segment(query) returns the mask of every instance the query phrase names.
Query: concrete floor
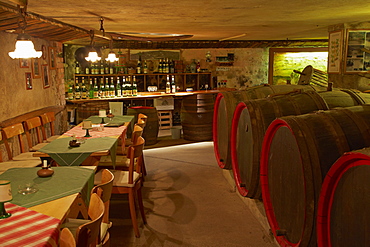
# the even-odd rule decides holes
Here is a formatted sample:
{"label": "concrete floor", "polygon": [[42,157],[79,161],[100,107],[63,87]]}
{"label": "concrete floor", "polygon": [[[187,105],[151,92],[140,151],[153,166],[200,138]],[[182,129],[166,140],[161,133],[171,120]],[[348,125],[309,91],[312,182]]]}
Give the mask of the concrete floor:
{"label": "concrete floor", "polygon": [[[240,197],[232,184],[232,179],[229,172],[219,168],[215,159],[212,142],[200,142],[167,147],[146,149],[144,153],[148,175],[146,176],[143,190],[144,204],[148,223],[144,226],[138,213],[141,234],[140,238],[135,238],[130,218],[127,197],[123,195],[116,195],[112,196],[110,217],[113,225],[110,230],[111,238],[111,246],[163,246],[216,247],[220,246],[261,247],[277,246],[273,238],[269,233],[261,202]],[[169,132],[162,132],[162,136],[168,135]]]}

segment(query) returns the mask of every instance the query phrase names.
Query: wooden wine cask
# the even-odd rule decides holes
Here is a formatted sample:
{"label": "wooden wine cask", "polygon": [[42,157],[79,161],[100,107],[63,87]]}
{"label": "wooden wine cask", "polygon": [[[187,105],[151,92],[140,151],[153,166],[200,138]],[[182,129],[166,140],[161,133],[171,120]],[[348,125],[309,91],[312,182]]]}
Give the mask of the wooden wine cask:
{"label": "wooden wine cask", "polygon": [[276,119],[271,123],[266,132],[261,150],[260,177],[263,202],[267,218],[274,236],[281,246],[317,246],[316,227],[316,220],[318,200],[323,180],[331,166],[346,152],[363,148],[370,145],[370,105],[362,105],[353,107],[341,108],[296,116],[289,116]]}
{"label": "wooden wine cask", "polygon": [[[127,110],[127,115],[133,115],[135,116],[131,123],[132,124],[131,129],[133,129],[133,126],[137,121],[138,114],[141,113],[147,116],[147,121],[143,131],[143,137],[145,140],[145,145],[153,145],[157,143],[157,139],[159,130],[159,123],[157,111],[155,107],[140,106],[137,106],[133,107],[129,107]],[[129,136],[131,135],[131,131],[128,135]]]}
{"label": "wooden wine cask", "polygon": [[370,246],[369,230],[370,228],[370,213],[367,206],[370,205],[370,147],[346,153],[335,162],[328,172],[322,185],[318,206],[318,211],[316,219],[318,247],[345,247],[352,246],[365,247]]}
{"label": "wooden wine cask", "polygon": [[202,94],[196,94],[189,96],[183,97],[181,108],[181,123],[183,130],[183,138],[187,140],[198,141],[205,141],[212,140],[212,127],[214,107],[214,94],[210,93],[206,93]]}
{"label": "wooden wine cask", "polygon": [[263,85],[255,86],[242,91],[231,91],[219,93],[215,99],[213,119],[213,136],[214,148],[216,159],[220,168],[227,169],[231,169],[232,165],[230,151],[230,137],[232,118],[236,107],[239,102],[255,99],[264,98],[272,94],[292,91],[296,89],[300,89],[304,91],[310,91],[317,90],[317,88],[307,85],[273,85],[265,84]]}
{"label": "wooden wine cask", "polygon": [[259,183],[260,152],[265,132],[271,122],[278,117],[293,115],[299,115],[321,110],[327,110],[336,107],[349,107],[370,102],[370,95],[353,90],[347,89],[337,89],[333,91],[326,91],[292,92],[285,95],[279,95],[265,99],[251,100],[239,103],[235,109],[230,136],[230,151],[232,162],[232,169],[236,185],[239,192],[242,196],[260,199],[261,195],[261,191]]}

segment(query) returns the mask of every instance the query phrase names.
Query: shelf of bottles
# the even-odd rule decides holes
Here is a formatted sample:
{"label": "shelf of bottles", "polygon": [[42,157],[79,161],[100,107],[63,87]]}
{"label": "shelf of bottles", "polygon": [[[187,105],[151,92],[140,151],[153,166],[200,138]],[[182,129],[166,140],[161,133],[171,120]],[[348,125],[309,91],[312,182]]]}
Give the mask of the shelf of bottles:
{"label": "shelf of bottles", "polygon": [[111,64],[95,63],[83,69],[76,64],[75,78],[73,84],[69,85],[68,96],[68,100],[91,99],[120,98],[137,96],[139,92],[164,92],[168,93],[183,92],[190,88],[195,91],[209,89],[213,87],[210,72],[202,72],[198,71],[194,73],[175,73],[174,68],[162,66],[158,68],[158,73],[149,73],[145,62],[143,68],[141,64],[133,71],[129,71],[121,66]]}

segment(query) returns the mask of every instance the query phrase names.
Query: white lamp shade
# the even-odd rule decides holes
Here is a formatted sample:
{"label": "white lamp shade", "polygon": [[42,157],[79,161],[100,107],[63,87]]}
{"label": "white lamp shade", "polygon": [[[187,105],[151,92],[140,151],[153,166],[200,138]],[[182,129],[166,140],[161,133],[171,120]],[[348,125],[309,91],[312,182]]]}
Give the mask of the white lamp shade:
{"label": "white lamp shade", "polygon": [[103,110],[99,110],[99,117],[106,117],[107,115],[106,114],[106,110],[102,109]]}
{"label": "white lamp shade", "polygon": [[99,57],[96,51],[90,51],[88,55],[88,57],[86,57],[86,60],[92,62],[100,61],[101,59],[101,57]]}
{"label": "white lamp shade", "polygon": [[83,120],[82,125],[82,129],[91,129],[92,128],[92,124],[91,120]]}
{"label": "white lamp shade", "polygon": [[12,200],[12,196],[11,187],[10,181],[6,180],[0,180],[0,202],[7,202]]}
{"label": "white lamp shade", "polygon": [[42,54],[42,51],[37,51],[34,49],[34,45],[32,41],[30,40],[17,40],[16,43],[14,52],[10,52],[8,53],[10,57],[14,59],[19,58],[40,58]]}
{"label": "white lamp shade", "polygon": [[115,53],[114,52],[110,52],[108,55],[108,57],[104,60],[111,62],[119,61],[118,60],[118,58],[117,58]]}

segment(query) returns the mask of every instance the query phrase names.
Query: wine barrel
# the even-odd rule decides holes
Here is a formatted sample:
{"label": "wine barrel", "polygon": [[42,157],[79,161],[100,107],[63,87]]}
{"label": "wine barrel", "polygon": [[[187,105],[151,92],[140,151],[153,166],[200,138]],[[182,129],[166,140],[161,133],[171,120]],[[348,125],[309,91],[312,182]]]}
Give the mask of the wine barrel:
{"label": "wine barrel", "polygon": [[283,246],[316,246],[317,242],[315,221],[320,190],[323,180],[331,166],[346,152],[370,146],[370,105],[362,105],[353,107],[341,108],[296,116],[289,116],[276,119],[271,123],[266,132],[263,142],[261,153],[260,173],[262,196],[265,210],[270,227],[277,241]]}
{"label": "wine barrel", "polygon": [[214,106],[214,94],[210,93],[204,93],[202,94],[196,94],[184,97],[183,97],[182,101],[181,110],[181,122],[183,130],[183,138],[187,140],[198,141],[207,141],[212,139],[212,126]]}
{"label": "wine barrel", "polygon": [[[143,133],[143,137],[145,140],[145,145],[153,145],[157,143],[157,139],[159,130],[159,123],[158,118],[157,111],[155,107],[140,106],[136,106],[134,107],[129,107],[127,110],[127,115],[133,115],[135,116],[131,123],[133,124],[137,122],[137,118],[139,113],[141,113],[147,116],[148,117]],[[132,125],[131,129],[133,129]]]}
{"label": "wine barrel", "polygon": [[370,214],[368,208],[370,204],[370,188],[369,184],[370,172],[370,148],[368,147],[363,149],[346,153],[334,163],[328,172],[323,182],[320,194],[316,224],[317,230],[318,247],[345,247],[349,246],[364,247],[370,246],[370,238],[368,237],[370,225]]}
{"label": "wine barrel", "polygon": [[109,109],[109,102],[107,101],[93,101],[91,102],[86,102],[78,106],[76,112],[76,118],[77,124],[81,122],[85,119],[89,118],[91,116],[95,116],[99,115],[99,110],[104,109]]}
{"label": "wine barrel", "polygon": [[232,169],[236,185],[239,192],[242,196],[259,199],[261,196],[261,191],[259,183],[260,152],[265,132],[271,122],[276,118],[291,115],[299,115],[320,110],[327,110],[336,107],[348,107],[366,103],[370,103],[370,95],[355,90],[345,89],[330,91],[314,91],[302,92],[296,91],[283,95],[279,95],[265,99],[251,100],[239,103],[235,109],[230,136],[230,151],[232,163]]}
{"label": "wine barrel", "polygon": [[213,136],[214,148],[216,159],[220,168],[227,169],[231,169],[232,165],[230,151],[230,136],[232,119],[236,105],[240,102],[248,100],[263,98],[267,97],[269,95],[277,93],[288,92],[296,89],[300,89],[304,91],[309,91],[316,90],[315,87],[308,85],[273,85],[265,84],[263,85],[255,86],[242,91],[232,91],[219,93],[215,99],[213,119]]}
{"label": "wine barrel", "polygon": [[298,84],[303,85],[309,84],[317,86],[326,87],[328,86],[328,76],[327,72],[319,70],[314,68],[310,65],[307,65],[302,72],[299,72],[295,70],[293,71],[300,74],[300,77],[298,81]]}

